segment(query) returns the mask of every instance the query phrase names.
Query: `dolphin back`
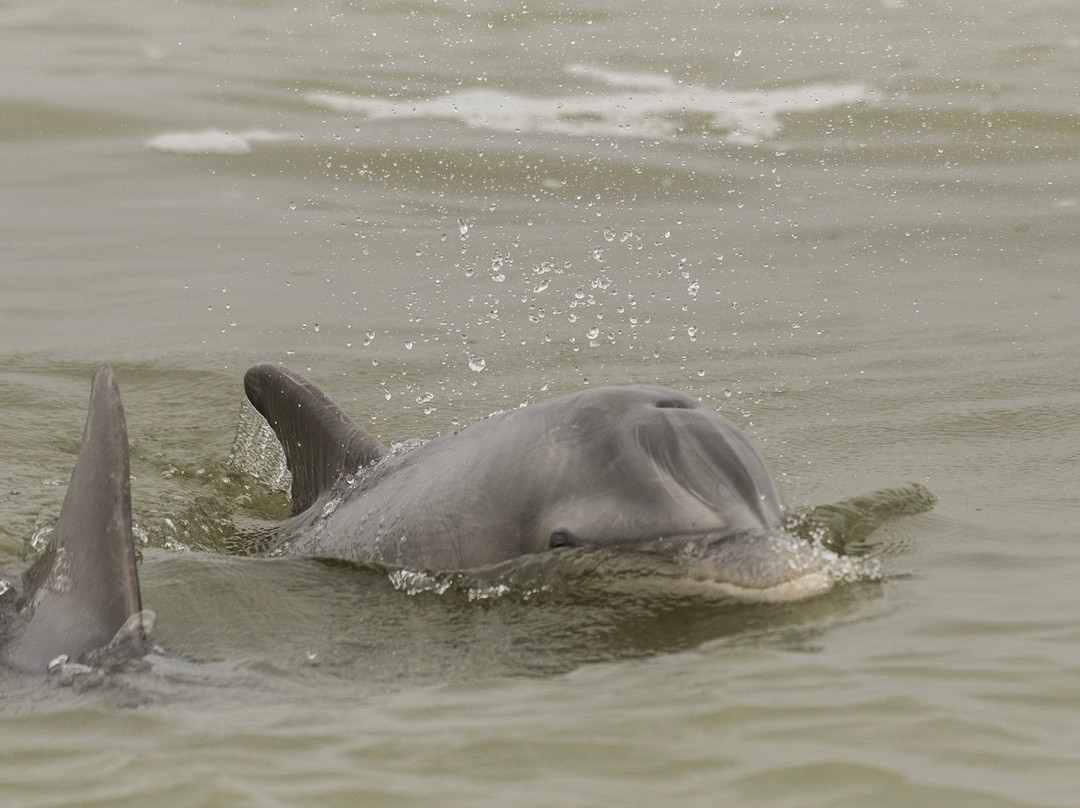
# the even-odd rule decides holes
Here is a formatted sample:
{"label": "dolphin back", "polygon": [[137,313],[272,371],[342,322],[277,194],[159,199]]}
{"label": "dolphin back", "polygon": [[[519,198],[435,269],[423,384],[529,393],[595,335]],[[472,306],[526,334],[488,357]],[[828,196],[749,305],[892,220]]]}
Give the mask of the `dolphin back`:
{"label": "dolphin back", "polygon": [[306,510],[343,475],[369,465],[384,456],[387,450],[380,441],[358,425],[311,382],[299,374],[274,364],[260,364],[249,369],[245,376],[245,389],[248,399],[270,425],[282,446],[292,478],[293,515]]}
{"label": "dolphin back", "polygon": [[109,645],[122,629],[142,639],[141,602],[132,533],[128,444],[124,413],[116,378],[106,364],[95,371],[86,426],[78,456],[53,537],[24,578],[22,619],[26,626],[8,648],[4,659],[12,666],[27,671],[43,671],[53,659],[66,654],[73,662]]}

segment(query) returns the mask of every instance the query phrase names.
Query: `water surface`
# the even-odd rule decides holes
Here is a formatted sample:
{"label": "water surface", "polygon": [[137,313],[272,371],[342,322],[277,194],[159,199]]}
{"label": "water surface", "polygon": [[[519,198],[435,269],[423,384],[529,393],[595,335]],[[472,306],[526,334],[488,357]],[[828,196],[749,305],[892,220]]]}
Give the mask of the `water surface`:
{"label": "water surface", "polygon": [[[5,43],[0,98],[0,557],[5,571],[19,570],[56,517],[78,445],[94,363],[114,364],[127,408],[145,603],[157,613],[156,639],[166,650],[146,671],[67,683],[0,674],[0,772],[5,805],[322,805],[629,804],[1069,806],[1080,788],[1080,631],[1077,626],[1080,399],[1076,336],[1080,127],[1076,102],[1080,12],[1068,2],[647,4],[436,2],[354,5],[203,2],[167,5],[14,2],[0,11]],[[939,497],[933,513],[894,520],[873,535],[884,575],[800,604],[737,607],[619,595],[529,599],[404,591],[383,573],[311,562],[227,557],[214,549],[246,519],[283,512],[288,503],[230,466],[246,366],[280,360],[309,375],[384,442],[435,435],[492,412],[594,384],[655,381],[694,393],[748,430],[795,508],[916,481]]]}

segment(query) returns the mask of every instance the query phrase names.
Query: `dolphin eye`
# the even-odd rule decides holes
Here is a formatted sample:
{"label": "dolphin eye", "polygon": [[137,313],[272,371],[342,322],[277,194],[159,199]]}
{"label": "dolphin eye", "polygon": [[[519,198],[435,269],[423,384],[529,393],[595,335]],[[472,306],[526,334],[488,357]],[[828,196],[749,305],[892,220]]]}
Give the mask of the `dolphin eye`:
{"label": "dolphin eye", "polygon": [[565,530],[560,530],[552,533],[549,538],[549,548],[555,548],[568,546],[572,546],[574,543],[572,536]]}

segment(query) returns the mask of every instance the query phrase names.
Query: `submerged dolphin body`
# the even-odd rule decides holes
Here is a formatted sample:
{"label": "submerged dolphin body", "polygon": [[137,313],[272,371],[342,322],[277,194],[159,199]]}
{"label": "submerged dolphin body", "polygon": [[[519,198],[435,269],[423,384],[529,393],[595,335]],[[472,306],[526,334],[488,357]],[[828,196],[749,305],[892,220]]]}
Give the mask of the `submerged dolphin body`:
{"label": "submerged dolphin body", "polygon": [[788,600],[826,591],[833,582],[825,553],[784,530],[781,501],[766,465],[739,429],[692,397],[658,386],[595,388],[498,414],[404,452],[390,452],[305,378],[280,366],[265,364],[250,368],[245,377],[246,395],[279,437],[292,477],[293,516],[280,529],[274,551],[441,572],[475,568],[558,547],[608,545],[662,552],[686,566],[692,577],[713,583],[725,593],[751,600]]}
{"label": "submerged dolphin body", "polygon": [[29,570],[24,574],[16,591],[3,595],[5,616],[11,616],[0,629],[0,660],[14,668],[28,672],[41,672],[60,657],[97,666],[146,652],[146,642],[132,533],[128,441],[122,402],[114,373],[104,364],[94,373],[88,416],[78,456],[52,539]]}

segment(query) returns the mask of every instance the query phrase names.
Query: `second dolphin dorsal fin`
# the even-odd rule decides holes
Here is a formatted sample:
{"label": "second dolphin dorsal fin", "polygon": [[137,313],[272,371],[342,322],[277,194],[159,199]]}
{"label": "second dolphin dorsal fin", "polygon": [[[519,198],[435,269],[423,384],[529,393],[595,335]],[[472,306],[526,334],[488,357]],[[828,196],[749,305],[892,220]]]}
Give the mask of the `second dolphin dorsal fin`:
{"label": "second dolphin dorsal fin", "polygon": [[274,364],[260,364],[249,369],[245,375],[245,388],[248,399],[267,421],[281,443],[292,478],[293,513],[297,514],[307,509],[344,474],[368,465],[385,455],[387,450],[380,441],[357,424],[311,382],[299,374]]}
{"label": "second dolphin dorsal fin", "polygon": [[123,627],[141,637],[143,633],[140,592],[132,534],[128,442],[124,412],[116,379],[108,365],[101,365],[93,377],[90,405],[82,442],[52,540],[25,576],[25,592],[27,623],[20,637],[12,643],[4,658],[12,666],[27,671],[43,671],[52,659],[62,654],[74,661],[108,645]]}

